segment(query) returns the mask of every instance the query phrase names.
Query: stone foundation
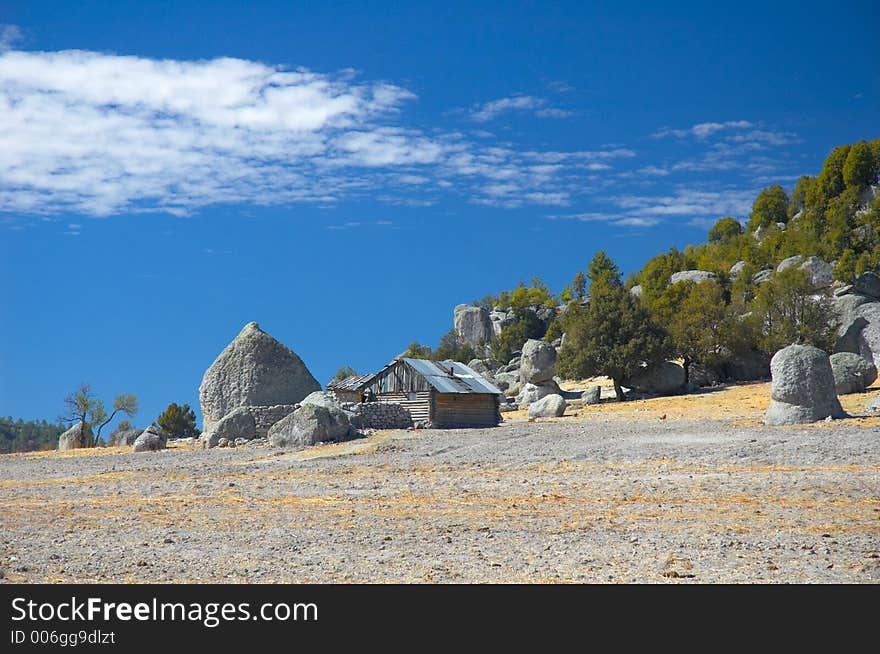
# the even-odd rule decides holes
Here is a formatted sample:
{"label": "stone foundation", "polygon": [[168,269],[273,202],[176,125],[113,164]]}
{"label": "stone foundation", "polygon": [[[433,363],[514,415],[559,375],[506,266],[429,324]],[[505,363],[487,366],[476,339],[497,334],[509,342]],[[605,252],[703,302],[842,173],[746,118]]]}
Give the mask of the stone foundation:
{"label": "stone foundation", "polygon": [[257,436],[261,438],[267,437],[269,428],[276,423],[294,411],[296,405],[274,405],[270,406],[247,406],[248,410],[255,419]]}
{"label": "stone foundation", "polygon": [[354,414],[353,424],[361,423],[357,426],[362,429],[405,429],[413,426],[412,418],[406,408],[399,404],[382,402],[371,402],[358,404],[347,403],[342,406],[345,410]]}

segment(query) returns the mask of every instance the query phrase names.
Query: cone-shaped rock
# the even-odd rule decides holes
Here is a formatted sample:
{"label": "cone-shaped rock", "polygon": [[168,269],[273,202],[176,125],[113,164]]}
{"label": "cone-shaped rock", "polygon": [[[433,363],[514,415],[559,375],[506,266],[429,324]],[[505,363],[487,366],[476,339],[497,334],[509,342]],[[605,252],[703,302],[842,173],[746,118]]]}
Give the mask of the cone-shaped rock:
{"label": "cone-shaped rock", "polygon": [[251,322],[246,325],[238,335],[223,351],[205,373],[199,389],[205,432],[215,422],[237,407],[294,404],[304,399],[308,394],[322,388],[297,354],[260,329],[257,323]]}

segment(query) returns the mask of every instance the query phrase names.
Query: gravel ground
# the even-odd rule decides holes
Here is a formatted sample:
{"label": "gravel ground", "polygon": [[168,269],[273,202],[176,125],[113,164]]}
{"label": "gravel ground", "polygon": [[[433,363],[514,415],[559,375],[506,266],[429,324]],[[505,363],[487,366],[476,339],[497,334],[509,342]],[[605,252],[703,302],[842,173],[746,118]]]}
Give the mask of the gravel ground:
{"label": "gravel ground", "polygon": [[591,420],[563,418],[533,423],[520,422],[486,430],[434,430],[380,433],[367,439],[290,454],[263,447],[204,451],[174,448],[165,452],[137,454],[116,450],[0,456],[0,568],[6,581],[21,582],[818,582],[880,582],[880,430],[850,420],[802,428],[767,428],[707,420],[608,421],[599,416]]}

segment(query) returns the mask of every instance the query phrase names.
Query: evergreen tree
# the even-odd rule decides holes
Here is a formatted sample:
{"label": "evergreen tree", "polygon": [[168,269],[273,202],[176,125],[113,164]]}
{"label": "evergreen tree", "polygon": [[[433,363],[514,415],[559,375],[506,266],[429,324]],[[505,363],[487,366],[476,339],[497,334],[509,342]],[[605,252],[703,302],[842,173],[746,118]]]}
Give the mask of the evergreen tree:
{"label": "evergreen tree", "polygon": [[612,378],[618,400],[625,400],[621,385],[622,381],[640,371],[642,364],[651,364],[663,360],[669,350],[669,339],[660,327],[656,325],[645,307],[622,284],[618,268],[604,252],[600,251],[595,255],[588,268],[590,283],[590,302],[587,306],[573,305],[566,319],[567,336],[557,363],[558,372],[571,378],[581,378],[602,374]]}
{"label": "evergreen tree", "polygon": [[733,238],[743,233],[743,228],[740,222],[729,216],[718,220],[710,230],[708,234],[708,239],[711,243],[728,242]]}
{"label": "evergreen tree", "polygon": [[176,438],[180,438],[197,437],[201,432],[196,427],[196,418],[194,412],[188,404],[178,405],[175,403],[170,403],[164,412],[158,416],[156,423],[169,437]]}
{"label": "evergreen tree", "polygon": [[845,160],[842,170],[843,181],[848,188],[860,189],[875,181],[876,177],[874,163],[870,146],[864,141],[860,141],[852,146],[849,151]]}
{"label": "evergreen tree", "polygon": [[753,206],[748,228],[753,232],[759,228],[786,222],[788,218],[789,199],[781,185],[776,184],[764,189],[757,197]]}
{"label": "evergreen tree", "polygon": [[685,383],[689,381],[690,365],[695,362],[712,365],[717,365],[722,346],[721,336],[722,332],[721,327],[727,317],[726,304],[722,287],[718,282],[706,280],[700,283],[689,281],[669,285],[653,305],[654,314],[658,323],[670,334],[676,354],[682,358],[685,372]]}
{"label": "evergreen tree", "polygon": [[807,271],[794,268],[788,268],[776,274],[767,282],[758,287],[755,298],[750,305],[751,313],[750,320],[756,321],[755,326],[759,334],[758,343],[764,352],[771,354],[791,344],[809,344],[827,351],[832,351],[836,335],[837,323],[830,300],[823,296],[816,294]]}

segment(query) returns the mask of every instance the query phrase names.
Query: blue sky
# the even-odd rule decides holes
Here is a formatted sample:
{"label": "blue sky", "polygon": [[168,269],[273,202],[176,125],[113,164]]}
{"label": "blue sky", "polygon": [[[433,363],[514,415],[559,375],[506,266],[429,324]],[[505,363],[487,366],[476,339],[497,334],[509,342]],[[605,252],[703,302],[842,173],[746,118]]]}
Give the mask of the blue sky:
{"label": "blue sky", "polygon": [[61,412],[63,396],[85,380],[108,402],[121,391],[138,394],[142,408],[135,423],[148,424],[171,401],[198,406],[198,385],[205,369],[246,322],[253,320],[297,352],[323,384],[343,364],[364,372],[378,368],[414,340],[433,345],[451,325],[453,307],[540,276],[557,292],[602,247],[629,273],[662,249],[704,241],[707,227],[723,214],[745,219],[757,191],[774,182],[790,188],[799,174],[816,172],[832,146],[880,136],[880,79],[874,47],[880,10],[876,3],[675,3],[475,3],[187,2],[28,2],[0,3],[0,415],[52,419]]}

